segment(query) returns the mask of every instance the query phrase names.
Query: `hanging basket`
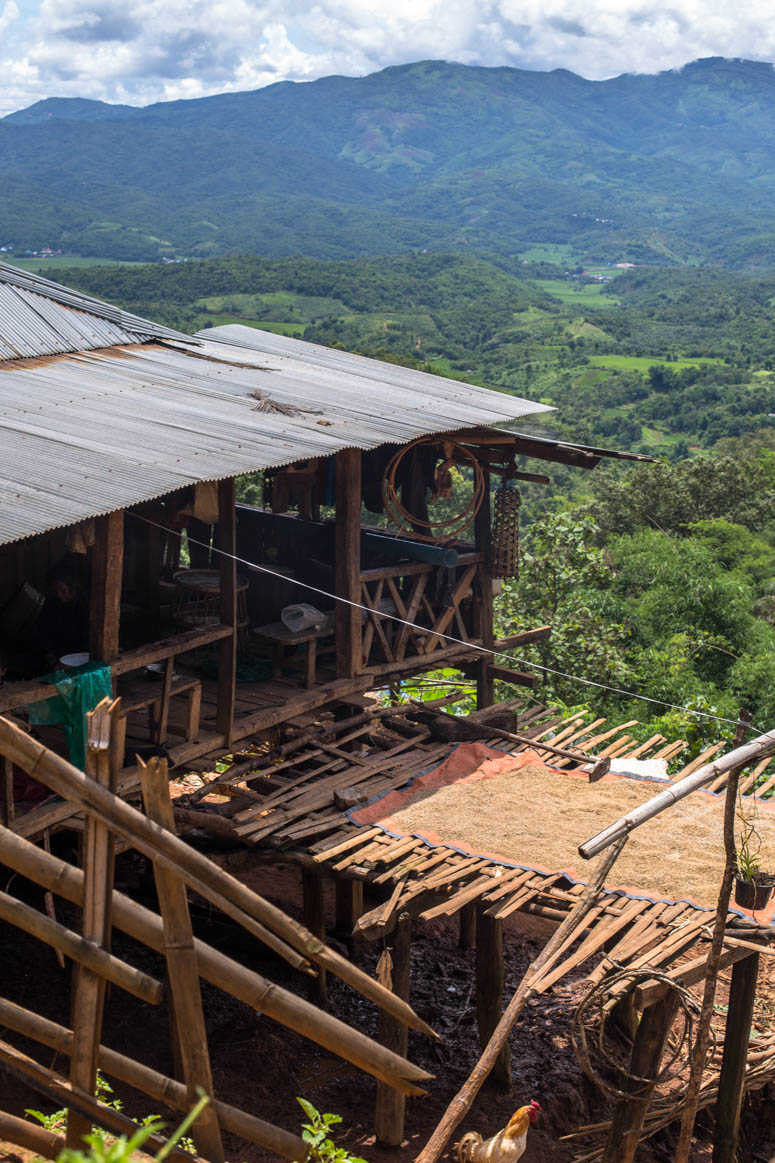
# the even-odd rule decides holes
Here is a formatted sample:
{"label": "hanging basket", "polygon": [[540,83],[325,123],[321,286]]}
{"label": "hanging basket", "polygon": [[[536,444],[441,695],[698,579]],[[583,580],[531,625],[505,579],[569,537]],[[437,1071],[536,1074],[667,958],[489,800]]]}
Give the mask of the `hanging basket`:
{"label": "hanging basket", "polygon": [[492,531],[491,536],[491,575],[496,578],[516,578],[518,574],[519,546],[519,521],[521,497],[513,481],[504,477],[494,494]]}
{"label": "hanging basket", "polygon": [[771,874],[763,873],[755,873],[752,880],[745,879],[739,876],[735,878],[734,892],[735,902],[743,908],[755,912],[764,908],[768,903],[775,889],[775,879]]}

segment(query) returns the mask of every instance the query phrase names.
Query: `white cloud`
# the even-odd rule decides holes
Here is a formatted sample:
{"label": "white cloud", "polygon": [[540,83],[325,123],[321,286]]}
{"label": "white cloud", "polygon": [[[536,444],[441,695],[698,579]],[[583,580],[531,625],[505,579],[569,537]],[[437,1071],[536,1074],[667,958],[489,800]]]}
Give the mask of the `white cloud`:
{"label": "white cloud", "polygon": [[775,58],[775,23],[762,0],[743,6],[730,6],[726,0],[679,0],[659,8],[642,0],[390,0],[317,0],[211,0],[138,0],[130,6],[118,0],[43,0],[30,15],[29,0],[6,0],[0,10],[0,114],[50,95],[83,96],[135,104],[260,86],[279,80],[307,80],[330,74],[361,75],[389,65],[431,57],[477,64],[549,69],[563,67],[591,78],[672,68],[699,57],[716,55],[768,60]]}

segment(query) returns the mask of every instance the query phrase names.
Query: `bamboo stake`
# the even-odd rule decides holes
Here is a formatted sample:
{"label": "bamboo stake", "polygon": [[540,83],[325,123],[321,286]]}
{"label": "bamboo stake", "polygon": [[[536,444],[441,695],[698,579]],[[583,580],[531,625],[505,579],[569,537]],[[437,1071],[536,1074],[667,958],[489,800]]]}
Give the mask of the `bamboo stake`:
{"label": "bamboo stake", "polygon": [[[255,921],[266,925],[294,948],[321,966],[330,970],[376,1004],[410,1027],[434,1037],[435,1033],[408,1005],[341,956],[321,943],[301,925],[177,838],[155,824],[117,796],[89,780],[83,773],[27,735],[7,718],[0,717],[0,751],[12,758],[29,774],[80,808],[97,812],[110,827],[156,863],[161,863],[181,875],[192,889],[250,930]],[[425,1079],[430,1075],[420,1072]]]}
{"label": "bamboo stake", "polygon": [[12,1143],[47,1159],[56,1159],[65,1147],[65,1137],[50,1132],[43,1127],[4,1112],[0,1112],[0,1139]]}
{"label": "bamboo stake", "polygon": [[586,860],[598,854],[617,840],[721,774],[726,773],[737,767],[744,767],[768,754],[775,752],[775,731],[761,735],[743,746],[735,748],[720,759],[704,765],[690,775],[666,788],[651,799],[643,803],[579,846],[579,854]]}
{"label": "bamboo stake", "polygon": [[[98,1049],[99,1066],[105,1073],[141,1091],[153,1099],[181,1111],[187,1112],[191,1106],[187,1087],[181,1083],[102,1045]],[[289,1160],[302,1161],[306,1158],[308,1148],[300,1137],[275,1126],[226,1103],[215,1100],[214,1106],[224,1129]],[[72,1031],[4,999],[0,999],[0,1023],[25,1037],[30,1038],[62,1054],[70,1055],[73,1045]],[[58,1140],[60,1151],[64,1140]],[[3,1126],[0,1122],[0,1138]]]}
{"label": "bamboo stake", "polygon": [[[743,769],[741,765],[731,768],[727,781],[723,823],[725,862],[718,898],[704,987],[702,1007],[697,1028],[675,1163],[688,1163],[710,1037],[710,1029],[714,1011],[714,1002],[736,860],[734,829],[735,805],[740,774]],[[740,750],[752,716],[747,710],[741,708],[734,742],[736,750]]]}
{"label": "bamboo stake", "polygon": [[163,992],[161,983],[143,972],[127,964],[29,906],[4,892],[0,892],[0,919],[20,928],[45,943],[61,951],[78,963],[86,966],[100,976],[150,1004],[158,1004],[161,1000]]}
{"label": "bamboo stake", "polygon": [[[223,1163],[224,1156],[217,1114],[212,1102],[214,1095],[198,968],[185,884],[168,869],[154,865],[154,874],[163,923],[165,952],[171,997],[170,1002],[174,1012],[184,1077],[191,1106],[195,1105],[198,1091],[204,1091],[212,1101],[202,1112],[192,1131],[198,1151],[212,1163]],[[166,760],[154,758],[147,763],[139,762],[143,799],[147,817],[174,834],[174,820],[168,780]]]}
{"label": "bamboo stake", "polygon": [[[113,883],[113,844],[111,834],[94,815],[87,816],[84,840],[84,879],[83,938],[106,951],[110,945],[110,899]],[[73,1011],[74,1036],[70,1067],[70,1082],[91,1095],[96,1091],[97,1051],[101,1039],[106,979],[84,966],[79,966],[76,972]],[[112,790],[115,786],[117,771],[117,754],[111,744],[118,723],[119,703],[105,698],[87,717],[86,775]],[[66,1139],[68,1147],[77,1148],[91,1129],[91,1123],[72,1111],[68,1111]]]}
{"label": "bamboo stake", "polygon": [[[200,940],[194,939],[200,974],[207,980],[258,1011],[351,1062],[368,1073],[410,1094],[422,1093],[417,1084],[431,1077],[428,1073],[389,1053],[376,1042],[310,1003],[239,964]],[[10,832],[0,828],[0,859],[21,874],[77,904],[81,904],[83,897],[83,872]],[[116,927],[160,953],[164,952],[163,927],[161,917],[114,890],[113,899],[113,921]]]}
{"label": "bamboo stake", "polygon": [[[102,1104],[86,1092],[74,1086],[61,1076],[41,1065],[6,1042],[0,1040],[0,1063],[11,1075],[25,1080],[34,1089],[69,1109],[76,1109],[83,1118],[118,1136],[134,1134],[139,1128],[131,1119],[119,1112]],[[157,1149],[166,1146],[166,1140],[158,1134],[152,1134],[146,1142]],[[174,1147],[169,1154],[170,1158],[190,1161],[193,1156]]]}
{"label": "bamboo stake", "polygon": [[470,1109],[477,1094],[497,1061],[512,1028],[541,978],[553,965],[569,934],[575,931],[593,906],[603,886],[605,879],[626,842],[626,836],[618,840],[596,869],[595,874],[578,902],[557,929],[537,958],[531,963],[476,1065],[461,1089],[452,1101],[431,1137],[416,1159],[415,1163],[436,1163],[446,1146],[452,1134]]}

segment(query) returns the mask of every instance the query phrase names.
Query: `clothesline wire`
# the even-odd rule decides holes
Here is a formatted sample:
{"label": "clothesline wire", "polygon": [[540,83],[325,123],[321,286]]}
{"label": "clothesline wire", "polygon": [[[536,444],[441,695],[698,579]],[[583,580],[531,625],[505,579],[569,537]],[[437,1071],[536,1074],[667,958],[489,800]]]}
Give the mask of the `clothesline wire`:
{"label": "clothesline wire", "polygon": [[[693,716],[737,727],[737,720],[648,696],[540,664],[509,653],[464,640],[444,632],[434,632],[434,635],[452,644],[458,644],[472,651],[507,660],[532,669],[627,698],[640,701]],[[187,533],[187,541],[232,560],[250,570],[278,578],[336,602],[426,633],[429,628],[400,617],[397,613],[376,611],[363,604],[333,593],[325,589],[286,575],[277,570],[248,560],[192,537]],[[174,534],[182,540],[183,533],[130,510],[130,515],[165,532]],[[748,730],[762,734],[765,730],[748,723]]]}

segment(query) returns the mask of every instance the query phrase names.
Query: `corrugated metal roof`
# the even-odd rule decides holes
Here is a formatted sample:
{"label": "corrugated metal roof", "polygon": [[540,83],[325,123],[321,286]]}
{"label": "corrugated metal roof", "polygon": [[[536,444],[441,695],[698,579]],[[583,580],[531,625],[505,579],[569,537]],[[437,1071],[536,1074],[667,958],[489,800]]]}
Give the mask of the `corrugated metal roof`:
{"label": "corrugated metal roof", "polygon": [[92,350],[124,343],[138,343],[164,339],[177,340],[185,338],[181,333],[143,319],[31,273],[0,263],[0,360],[30,358],[75,351]]}
{"label": "corrugated metal roof", "polygon": [[171,346],[139,345],[60,356],[31,365],[0,361],[0,544],[133,505],[195,482],[223,478],[354,447],[370,449],[385,443],[405,443],[419,436],[496,423],[551,409],[524,399],[239,326],[240,346],[229,345],[209,331],[202,338]]}

